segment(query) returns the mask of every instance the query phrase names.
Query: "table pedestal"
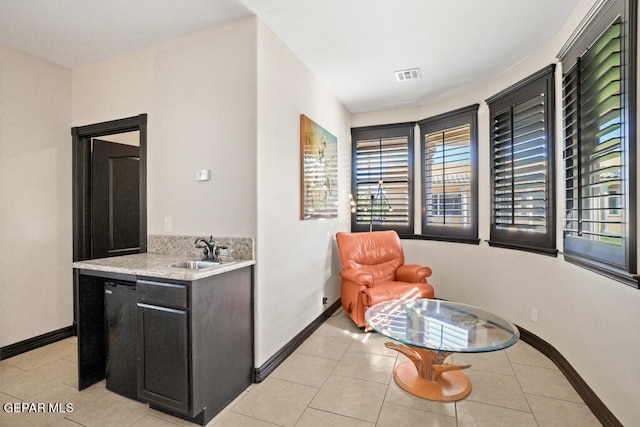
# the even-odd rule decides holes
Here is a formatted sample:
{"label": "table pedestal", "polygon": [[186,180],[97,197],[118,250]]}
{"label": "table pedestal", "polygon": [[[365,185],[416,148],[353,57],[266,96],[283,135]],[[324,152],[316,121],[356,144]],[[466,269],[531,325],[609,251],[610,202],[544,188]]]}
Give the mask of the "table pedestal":
{"label": "table pedestal", "polygon": [[388,342],[384,345],[401,353],[408,357],[410,361],[401,364],[394,371],[394,379],[397,384],[406,391],[422,398],[437,401],[456,401],[467,397],[471,391],[471,385],[468,379],[460,370],[467,368],[471,365],[457,365],[444,363],[445,358],[453,353],[435,351],[394,342]]}

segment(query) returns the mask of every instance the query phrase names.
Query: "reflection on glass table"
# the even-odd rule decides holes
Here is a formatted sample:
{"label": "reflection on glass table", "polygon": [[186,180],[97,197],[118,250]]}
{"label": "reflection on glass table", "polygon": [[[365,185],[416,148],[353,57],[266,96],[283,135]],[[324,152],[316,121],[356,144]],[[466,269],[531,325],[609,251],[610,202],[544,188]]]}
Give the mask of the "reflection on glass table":
{"label": "reflection on glass table", "polygon": [[394,349],[411,359],[394,369],[394,379],[399,386],[413,394],[430,400],[447,401],[459,400],[469,395],[471,391],[471,385],[467,377],[460,371],[470,366],[445,363],[446,357],[455,352],[466,353],[488,352],[504,349],[514,344],[519,338],[519,331],[511,322],[493,314],[472,306],[448,301],[423,299],[413,300],[403,299],[387,301],[373,306],[365,313],[365,320],[374,330],[396,341],[385,343],[387,347]]}

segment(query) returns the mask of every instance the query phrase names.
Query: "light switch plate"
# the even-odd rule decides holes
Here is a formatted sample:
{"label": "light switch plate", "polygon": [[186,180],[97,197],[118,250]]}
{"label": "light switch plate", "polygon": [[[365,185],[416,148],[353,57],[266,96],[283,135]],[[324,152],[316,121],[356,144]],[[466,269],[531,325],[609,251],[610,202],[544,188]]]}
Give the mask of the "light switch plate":
{"label": "light switch plate", "polygon": [[196,180],[199,181],[206,181],[210,180],[211,176],[211,171],[206,169],[202,170],[198,170],[196,173]]}

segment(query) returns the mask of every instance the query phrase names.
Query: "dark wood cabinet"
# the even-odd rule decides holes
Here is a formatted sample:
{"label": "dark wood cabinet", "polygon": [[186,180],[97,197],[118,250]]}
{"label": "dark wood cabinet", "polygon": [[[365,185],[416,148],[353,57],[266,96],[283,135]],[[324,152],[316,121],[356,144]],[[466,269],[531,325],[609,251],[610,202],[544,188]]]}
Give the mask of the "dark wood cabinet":
{"label": "dark wood cabinet", "polygon": [[[147,402],[153,408],[204,425],[241,393],[253,380],[253,267],[244,267],[192,281],[178,281],[154,277],[126,276],[127,280],[136,279],[136,341],[138,398]],[[79,388],[83,389],[105,377],[103,286],[105,279],[120,279],[118,274],[82,269],[75,274],[78,296]]]}
{"label": "dark wood cabinet", "polygon": [[138,303],[137,308],[137,336],[137,359],[138,396],[144,400],[186,413],[189,409],[189,346],[188,315],[187,311]]}

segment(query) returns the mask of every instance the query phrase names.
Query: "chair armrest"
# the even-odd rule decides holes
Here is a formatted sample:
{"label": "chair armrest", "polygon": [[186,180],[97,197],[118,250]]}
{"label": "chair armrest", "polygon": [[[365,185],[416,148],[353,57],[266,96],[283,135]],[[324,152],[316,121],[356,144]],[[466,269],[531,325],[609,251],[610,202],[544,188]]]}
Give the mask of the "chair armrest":
{"label": "chair armrest", "polygon": [[400,266],[396,271],[396,277],[398,281],[402,281],[412,283],[425,282],[427,277],[431,276],[432,270],[428,267],[420,265],[414,264],[406,264]]}
{"label": "chair armrest", "polygon": [[355,283],[359,285],[363,285],[369,287],[373,287],[373,276],[369,273],[362,270],[354,269],[346,269],[348,270],[343,270],[339,273],[343,279],[348,280]]}

